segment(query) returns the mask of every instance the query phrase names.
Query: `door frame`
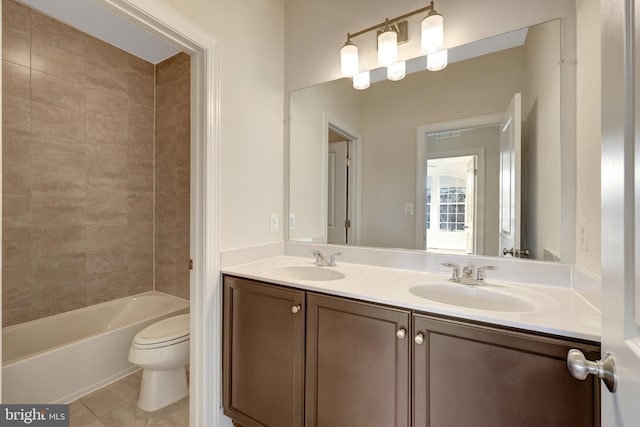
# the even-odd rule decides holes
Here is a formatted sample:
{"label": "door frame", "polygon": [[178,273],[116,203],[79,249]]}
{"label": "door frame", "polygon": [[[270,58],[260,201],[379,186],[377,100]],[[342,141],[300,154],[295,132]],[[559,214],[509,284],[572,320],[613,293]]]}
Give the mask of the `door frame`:
{"label": "door frame", "polygon": [[[502,119],[502,113],[491,114],[471,117],[467,118],[422,125],[417,127],[416,148],[416,215],[415,248],[419,250],[426,250],[426,230],[424,230],[424,218],[426,218],[426,199],[424,189],[424,183],[426,179],[427,173],[426,161],[428,157],[427,146],[427,139],[429,134],[479,127],[496,125],[499,126]],[[477,201],[481,190],[485,194],[484,163],[484,154],[482,158],[483,165],[478,158],[478,170],[482,166],[483,174],[478,173],[477,191],[478,189]],[[484,203],[481,210],[479,203],[476,203],[476,219],[477,223],[484,222]],[[475,246],[484,248],[484,230],[481,237],[479,232],[476,238],[481,238],[481,244],[477,239]],[[470,149],[468,155],[477,155],[477,151],[472,153]],[[462,155],[458,149],[455,155]]]}
{"label": "door frame", "polygon": [[[218,427],[221,410],[221,294],[218,233],[219,203],[219,147],[220,143],[219,124],[220,119],[219,94],[219,41],[164,3],[151,0],[97,0],[98,4],[156,36],[180,50],[191,55],[191,176],[190,251],[194,266],[190,279],[190,365],[192,374],[190,384],[190,425]],[[219,411],[211,411],[212,406]]]}
{"label": "door frame", "polygon": [[321,216],[323,235],[323,239],[322,243],[327,243],[328,214],[327,210],[328,202],[328,151],[329,147],[328,132],[330,130],[343,137],[348,142],[348,155],[352,162],[348,176],[350,192],[348,197],[349,201],[349,208],[347,213],[351,220],[353,226],[349,229],[348,236],[349,245],[361,245],[361,236],[362,172],[362,135],[359,130],[338,118],[329,112],[323,110],[322,119],[322,127],[323,131],[322,142],[322,155],[321,165],[323,208]]}

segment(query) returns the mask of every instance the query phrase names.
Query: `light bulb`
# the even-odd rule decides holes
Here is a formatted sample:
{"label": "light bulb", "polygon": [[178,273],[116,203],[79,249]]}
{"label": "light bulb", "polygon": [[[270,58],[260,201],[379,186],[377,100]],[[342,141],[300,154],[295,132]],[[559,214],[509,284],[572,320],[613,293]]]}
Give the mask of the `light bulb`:
{"label": "light bulb", "polygon": [[433,54],[443,49],[444,41],[443,16],[436,13],[432,13],[424,19],[421,24],[421,45],[422,51],[428,54]]}
{"label": "light bulb", "polygon": [[341,49],[341,73],[343,77],[351,77],[359,72],[359,68],[358,47],[349,40],[345,44]]}
{"label": "light bulb", "polygon": [[427,69],[430,71],[438,71],[443,69],[447,66],[448,62],[448,50],[442,50],[432,54],[427,55]]}
{"label": "light bulb", "polygon": [[387,66],[395,62],[398,54],[397,33],[387,27],[385,31],[378,36],[378,61],[379,65],[383,66]]}
{"label": "light bulb", "polygon": [[391,81],[396,81],[400,80],[404,78],[406,74],[406,61],[400,61],[395,63],[388,66],[387,69],[387,79]]}
{"label": "light bulb", "polygon": [[353,86],[355,89],[362,90],[367,89],[370,85],[370,72],[368,71],[364,71],[353,76]]}

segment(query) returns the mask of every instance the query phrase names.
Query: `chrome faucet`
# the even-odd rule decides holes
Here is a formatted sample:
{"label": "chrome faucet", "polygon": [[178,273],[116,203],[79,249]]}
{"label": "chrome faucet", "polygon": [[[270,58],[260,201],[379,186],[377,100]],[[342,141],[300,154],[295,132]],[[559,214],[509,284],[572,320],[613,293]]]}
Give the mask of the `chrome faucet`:
{"label": "chrome faucet", "polygon": [[314,264],[318,266],[336,266],[335,257],[341,255],[340,252],[328,254],[328,255],[323,254],[320,250],[313,250],[313,255],[315,258]]}
{"label": "chrome faucet", "polygon": [[484,284],[485,274],[483,273],[487,270],[496,270],[498,267],[487,265],[478,267],[476,270],[476,276],[473,278],[473,266],[465,265],[462,269],[462,277],[460,274],[460,266],[454,263],[446,262],[441,264],[443,266],[452,268],[452,275],[448,280],[456,283],[460,283],[468,285],[480,285]]}

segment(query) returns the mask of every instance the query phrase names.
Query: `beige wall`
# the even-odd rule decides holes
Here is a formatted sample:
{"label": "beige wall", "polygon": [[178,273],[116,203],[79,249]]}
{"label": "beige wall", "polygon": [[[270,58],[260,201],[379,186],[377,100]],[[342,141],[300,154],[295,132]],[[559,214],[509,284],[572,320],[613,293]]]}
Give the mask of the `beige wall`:
{"label": "beige wall", "polygon": [[[283,178],[284,114],[284,5],[282,0],[162,0],[167,4],[211,34],[220,41],[220,178],[220,246],[222,250],[282,240],[284,182]],[[280,217],[280,228],[278,232],[270,232],[270,213],[278,213]]]}
{"label": "beige wall", "polygon": [[585,234],[587,241],[586,251],[581,248],[580,233],[577,231],[576,254],[576,265],[598,276],[601,272],[601,197],[600,188],[601,112],[601,79],[600,32],[593,30],[600,28],[600,3],[596,0],[576,0],[577,16],[577,153],[577,220],[575,227],[579,227],[578,222],[582,219],[587,220]]}
{"label": "beige wall", "polygon": [[[528,33],[525,45],[525,66],[526,84],[523,96],[523,160],[524,204],[522,208],[525,240],[523,247],[531,250],[532,258],[543,260],[545,249],[559,258],[561,253],[561,104],[559,95],[561,90],[561,63],[560,40],[561,35],[560,22],[555,20],[544,24],[531,27]],[[574,197],[571,193],[565,197]]]}
{"label": "beige wall", "polygon": [[3,139],[2,150],[3,172],[3,326],[153,289],[153,138],[154,66],[9,0],[3,0]]}
{"label": "beige wall", "polygon": [[190,58],[187,54],[181,53],[156,65],[155,158],[155,288],[160,291],[189,299],[190,279],[189,263],[190,253],[190,96]]}

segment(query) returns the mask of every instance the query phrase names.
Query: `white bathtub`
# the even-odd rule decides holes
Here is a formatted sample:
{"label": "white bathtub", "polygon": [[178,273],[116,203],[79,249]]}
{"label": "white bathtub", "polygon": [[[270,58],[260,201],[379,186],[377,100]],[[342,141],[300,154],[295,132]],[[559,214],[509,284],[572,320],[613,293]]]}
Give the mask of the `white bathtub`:
{"label": "white bathtub", "polygon": [[139,368],[128,362],[127,358],[130,344],[134,335],[148,325],[164,318],[189,311],[189,301],[158,292],[148,292],[8,327],[2,329],[2,403],[44,404],[49,403],[68,403],[86,394],[127,375]]}

